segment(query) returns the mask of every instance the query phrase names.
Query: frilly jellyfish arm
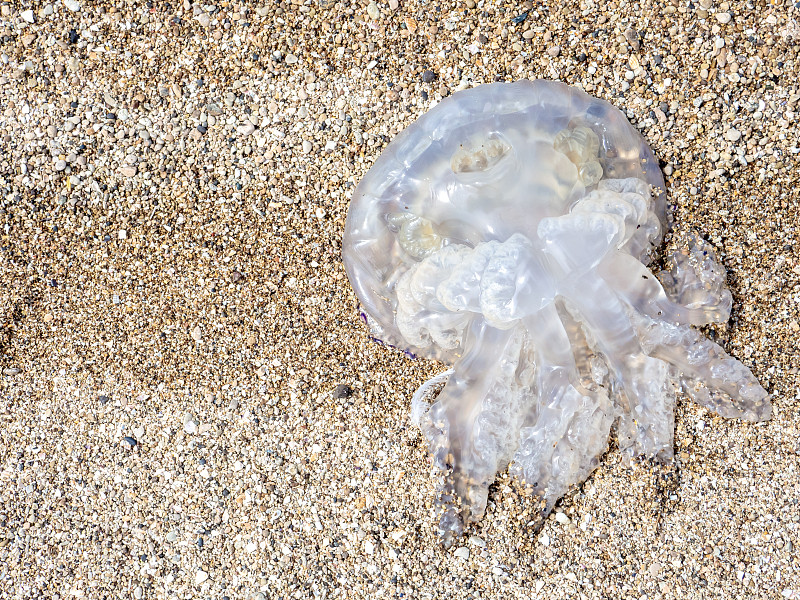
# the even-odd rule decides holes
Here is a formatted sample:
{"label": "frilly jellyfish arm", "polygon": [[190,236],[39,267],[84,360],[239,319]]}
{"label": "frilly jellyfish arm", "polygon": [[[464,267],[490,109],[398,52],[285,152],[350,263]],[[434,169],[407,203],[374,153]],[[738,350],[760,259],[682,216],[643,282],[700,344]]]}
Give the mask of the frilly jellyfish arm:
{"label": "frilly jellyfish arm", "polygon": [[[647,267],[668,227],[663,179],[650,149],[617,108],[555,81],[484,85],[446,99],[395,139],[356,189],[347,219],[342,250],[348,275],[377,336],[393,346],[452,365],[450,370],[423,385],[412,400],[412,419],[421,427],[440,475],[437,503],[443,542],[448,543],[485,513],[489,488],[498,471],[507,468],[541,503],[543,517],[570,487],[583,481],[597,465],[613,429],[622,451],[671,460],[676,392],[682,390],[701,405],[724,416],[754,421],[770,418],[769,396],[749,370],[690,326],[728,320],[732,297],[725,287],[725,272],[708,244],[696,235],[667,261],[667,268],[656,276]],[[443,390],[428,404],[433,389],[446,380]]]}

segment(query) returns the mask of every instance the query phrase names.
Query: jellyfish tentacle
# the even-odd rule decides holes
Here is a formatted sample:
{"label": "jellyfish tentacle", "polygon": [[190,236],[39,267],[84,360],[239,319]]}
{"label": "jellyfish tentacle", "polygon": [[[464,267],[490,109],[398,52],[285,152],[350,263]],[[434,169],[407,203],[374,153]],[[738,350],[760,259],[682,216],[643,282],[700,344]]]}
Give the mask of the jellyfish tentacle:
{"label": "jellyfish tentacle", "polygon": [[675,366],[682,374],[680,379],[687,394],[698,404],[728,418],[737,418],[753,422],[770,419],[771,409],[767,392],[758,382],[749,369],[737,360],[729,356],[721,347],[686,325],[676,325],[638,314],[636,325],[643,349],[648,355],[659,358]]}
{"label": "jellyfish tentacle", "polygon": [[701,309],[718,314],[717,322],[724,322],[729,318],[732,305],[732,297],[725,284],[726,274],[724,267],[719,261],[712,246],[694,232],[688,239],[686,246],[673,253],[667,260],[667,269],[658,274],[666,294],[677,303],[687,307]]}
{"label": "jellyfish tentacle", "polygon": [[524,335],[520,327],[503,330],[490,326],[482,318],[474,318],[468,327],[463,344],[464,353],[455,366],[445,386],[421,421],[435,465],[445,473],[439,490],[440,528],[445,537],[459,535],[465,524],[479,519],[485,511],[489,487],[498,471],[508,464],[517,441],[513,434],[520,411],[515,379]]}
{"label": "jellyfish tentacle", "polygon": [[[726,310],[724,298],[717,304],[707,303],[693,307],[678,304],[670,299],[659,281],[646,266],[633,257],[623,252],[615,252],[599,265],[598,272],[626,302],[638,311],[653,317],[681,324],[702,325],[710,323],[727,321],[729,314],[729,306]],[[723,290],[729,299],[730,294],[727,290]]]}
{"label": "jellyfish tentacle", "polygon": [[598,458],[606,448],[610,428],[616,413],[605,389],[601,387],[591,391],[582,386],[571,348],[571,342],[553,303],[524,320],[536,366],[534,379],[535,393],[526,404],[526,414],[520,433],[519,447],[509,471],[533,489],[533,493],[545,501],[542,518],[548,514],[557,500],[572,486],[583,480],[598,464]]}

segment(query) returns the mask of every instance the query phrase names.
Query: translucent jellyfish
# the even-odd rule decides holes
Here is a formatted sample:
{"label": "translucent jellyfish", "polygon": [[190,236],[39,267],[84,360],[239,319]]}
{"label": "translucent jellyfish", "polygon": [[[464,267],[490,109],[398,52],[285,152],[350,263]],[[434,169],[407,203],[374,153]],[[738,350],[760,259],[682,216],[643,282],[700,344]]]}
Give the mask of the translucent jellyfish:
{"label": "translucent jellyfish", "polygon": [[[768,419],[771,409],[767,393],[746,367],[690,326],[728,320],[732,297],[725,287],[725,272],[708,244],[698,236],[667,261],[669,267],[657,276],[647,268],[667,226],[663,179],[652,152],[621,112],[608,103],[560,83],[541,80],[479,86],[444,100],[394,139],[354,192],[346,223],[343,252],[346,269],[376,338],[414,354],[442,361],[453,368],[423,385],[412,400],[412,419],[420,425],[441,475],[437,501],[440,511],[440,532],[446,544],[485,513],[489,486],[505,467],[541,502],[543,518],[570,487],[583,481],[597,465],[613,430],[621,451],[670,461],[673,453],[674,406],[677,390],[722,416],[753,421]],[[447,382],[431,404],[426,402],[436,384]]]}

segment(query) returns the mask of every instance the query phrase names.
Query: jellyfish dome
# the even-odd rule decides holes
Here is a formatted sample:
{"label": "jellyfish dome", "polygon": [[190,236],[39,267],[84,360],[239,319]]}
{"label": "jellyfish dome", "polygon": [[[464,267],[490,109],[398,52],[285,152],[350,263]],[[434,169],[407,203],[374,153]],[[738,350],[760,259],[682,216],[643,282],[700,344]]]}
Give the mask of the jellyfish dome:
{"label": "jellyfish dome", "polygon": [[[672,460],[674,399],[678,390],[720,415],[758,421],[771,415],[767,394],[747,368],[690,326],[728,320],[731,304],[724,271],[707,243],[695,235],[656,277],[648,268],[667,226],[664,184],[656,159],[641,136],[614,105],[552,80],[480,85],[447,98],[394,138],[355,190],[346,221],[342,252],[347,272],[376,338],[414,354],[443,361],[453,368],[421,387],[412,402],[412,415],[424,433],[435,463],[442,473],[438,496],[440,532],[446,544],[485,513],[489,486],[505,467],[542,502],[542,517],[570,487],[584,480],[597,465],[613,428],[622,451]],[[447,382],[431,404],[425,402],[434,383]]]}

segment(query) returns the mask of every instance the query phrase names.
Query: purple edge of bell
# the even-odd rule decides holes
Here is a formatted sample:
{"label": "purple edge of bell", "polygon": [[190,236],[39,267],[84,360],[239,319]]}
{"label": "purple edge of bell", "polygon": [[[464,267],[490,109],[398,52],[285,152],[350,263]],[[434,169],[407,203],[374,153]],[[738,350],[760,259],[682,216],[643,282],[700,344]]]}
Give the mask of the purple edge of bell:
{"label": "purple edge of bell", "polygon": [[[383,346],[402,351],[406,356],[412,359],[417,359],[417,356],[407,349],[402,349],[399,347],[388,343],[370,334],[369,339]],[[365,323],[369,328],[369,323],[367,314],[359,308],[360,316]]]}

